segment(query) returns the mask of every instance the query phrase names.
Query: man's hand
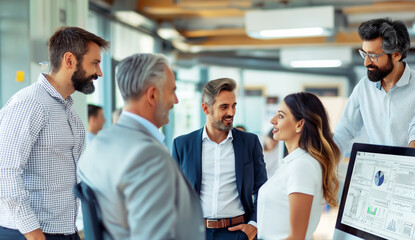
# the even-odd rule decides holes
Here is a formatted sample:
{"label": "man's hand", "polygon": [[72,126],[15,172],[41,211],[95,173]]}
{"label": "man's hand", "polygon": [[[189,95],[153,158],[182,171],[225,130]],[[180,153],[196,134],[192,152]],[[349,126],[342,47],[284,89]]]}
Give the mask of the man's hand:
{"label": "man's hand", "polygon": [[257,228],[252,225],[248,224],[241,224],[236,226],[230,227],[227,229],[230,231],[242,231],[247,235],[249,240],[253,240],[255,237],[257,233]]}
{"label": "man's hand", "polygon": [[415,141],[411,141],[409,145],[410,148],[415,148]]}
{"label": "man's hand", "polygon": [[24,234],[25,238],[28,240],[46,240],[45,236],[41,230],[40,228],[38,229],[37,229],[28,233]]}

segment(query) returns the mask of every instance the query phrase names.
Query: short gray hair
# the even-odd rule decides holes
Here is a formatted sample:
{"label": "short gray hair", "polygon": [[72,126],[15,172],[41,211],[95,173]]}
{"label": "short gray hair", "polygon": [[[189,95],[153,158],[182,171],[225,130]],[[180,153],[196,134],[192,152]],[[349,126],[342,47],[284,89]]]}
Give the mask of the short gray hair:
{"label": "short gray hair", "polygon": [[404,22],[399,20],[393,21],[389,18],[381,18],[379,19],[374,19],[367,21],[363,23],[359,26],[358,31],[360,38],[365,41],[370,41],[380,37],[383,39],[382,44],[382,48],[385,53],[390,54],[397,52],[400,52],[402,56],[400,60],[401,61],[406,58],[408,51],[410,47],[410,38],[407,27]]}
{"label": "short gray hair", "polygon": [[165,56],[158,54],[146,54],[135,54],[126,58],[119,63],[117,73],[117,83],[122,96],[124,100],[128,100],[132,98],[138,98],[142,96],[147,88],[152,85],[156,85],[160,90],[163,84],[166,80],[166,76],[165,67],[169,67],[169,63]]}
{"label": "short gray hair", "polygon": [[221,79],[217,79],[209,81],[204,87],[202,91],[202,103],[206,103],[209,107],[212,107],[214,103],[216,96],[222,91],[229,91],[233,92],[237,86],[236,82],[232,79],[228,78],[219,78]]}

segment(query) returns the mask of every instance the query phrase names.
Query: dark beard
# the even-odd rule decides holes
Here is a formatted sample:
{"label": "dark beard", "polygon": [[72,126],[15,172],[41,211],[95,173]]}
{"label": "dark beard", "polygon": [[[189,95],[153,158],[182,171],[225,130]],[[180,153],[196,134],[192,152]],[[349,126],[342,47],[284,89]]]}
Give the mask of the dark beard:
{"label": "dark beard", "polygon": [[72,77],[72,82],[75,89],[76,90],[85,94],[90,94],[94,92],[95,91],[95,87],[91,81],[92,80],[96,80],[98,77],[97,73],[90,76],[85,77],[86,73],[83,69],[81,64],[78,64],[77,68],[79,69],[74,72],[74,73]]}
{"label": "dark beard", "polygon": [[387,65],[382,69],[379,68],[379,67],[372,65],[368,65],[367,68],[371,68],[375,69],[374,70],[370,70],[368,69],[367,72],[368,79],[373,82],[377,82],[383,80],[387,75],[391,73],[394,68],[393,64],[392,63],[391,57],[389,54],[389,59]]}

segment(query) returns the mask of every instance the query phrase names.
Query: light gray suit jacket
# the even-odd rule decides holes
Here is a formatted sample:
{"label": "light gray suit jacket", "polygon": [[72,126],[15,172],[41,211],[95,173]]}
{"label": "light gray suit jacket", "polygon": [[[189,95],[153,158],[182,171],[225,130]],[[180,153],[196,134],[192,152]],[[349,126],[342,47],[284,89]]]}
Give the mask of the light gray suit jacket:
{"label": "light gray suit jacket", "polygon": [[205,231],[201,206],[198,196],[184,178],[177,165],[170,155],[167,149],[154,138],[147,129],[135,120],[123,114],[116,124],[100,132],[87,147],[79,162],[78,169],[79,178],[92,188],[100,205],[105,226],[114,239],[120,240],[129,239],[175,239],[192,240],[205,239]]}

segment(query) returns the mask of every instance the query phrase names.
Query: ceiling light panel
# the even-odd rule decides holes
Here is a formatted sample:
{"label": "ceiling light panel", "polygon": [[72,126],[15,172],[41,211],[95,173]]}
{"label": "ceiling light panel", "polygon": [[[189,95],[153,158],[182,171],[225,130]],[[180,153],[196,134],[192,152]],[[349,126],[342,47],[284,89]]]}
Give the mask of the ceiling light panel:
{"label": "ceiling light panel", "polygon": [[263,39],[280,38],[302,37],[319,36],[328,36],[334,33],[333,32],[335,23],[335,15],[333,6],[323,6],[319,7],[292,8],[272,10],[248,11],[245,16],[245,28],[248,35],[253,38]]}

